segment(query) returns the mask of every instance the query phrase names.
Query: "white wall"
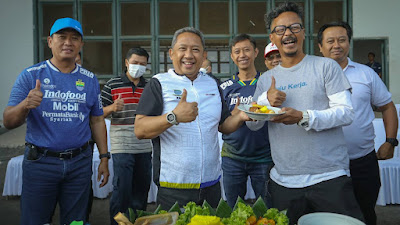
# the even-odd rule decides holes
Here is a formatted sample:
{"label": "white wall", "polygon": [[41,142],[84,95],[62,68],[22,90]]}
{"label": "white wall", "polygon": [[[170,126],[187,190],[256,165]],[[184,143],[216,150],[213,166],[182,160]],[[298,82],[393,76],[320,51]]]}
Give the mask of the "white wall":
{"label": "white wall", "polygon": [[388,37],[389,50],[389,54],[388,58],[389,62],[389,90],[392,94],[393,101],[396,103],[400,103],[400,88],[398,87],[400,83],[400,27],[398,23],[400,20],[400,0],[353,0],[353,22],[354,38],[375,38]]}
{"label": "white wall", "polygon": [[0,39],[0,71],[1,75],[0,90],[0,120],[3,120],[3,112],[7,105],[10,92],[13,85],[17,77],[22,70],[27,67],[33,65],[34,60],[33,55],[33,15],[32,0],[0,0],[0,32],[1,30]]}

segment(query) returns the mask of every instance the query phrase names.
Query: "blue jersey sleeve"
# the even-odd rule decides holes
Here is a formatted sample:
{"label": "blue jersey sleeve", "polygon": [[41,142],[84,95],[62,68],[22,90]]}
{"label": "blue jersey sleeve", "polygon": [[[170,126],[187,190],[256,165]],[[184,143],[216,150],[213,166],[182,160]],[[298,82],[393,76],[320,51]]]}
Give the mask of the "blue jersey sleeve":
{"label": "blue jersey sleeve", "polygon": [[30,90],[34,89],[36,84],[36,80],[31,73],[26,70],[25,70],[20,73],[20,74],[17,78],[17,79],[12,88],[10,96],[8,103],[8,106],[16,106],[26,98],[30,91]]}
{"label": "blue jersey sleeve", "polygon": [[99,116],[103,115],[103,109],[101,97],[99,84],[97,78],[94,78],[95,82],[94,83],[95,89],[94,87],[95,93],[95,101],[91,109],[90,115],[95,116]]}

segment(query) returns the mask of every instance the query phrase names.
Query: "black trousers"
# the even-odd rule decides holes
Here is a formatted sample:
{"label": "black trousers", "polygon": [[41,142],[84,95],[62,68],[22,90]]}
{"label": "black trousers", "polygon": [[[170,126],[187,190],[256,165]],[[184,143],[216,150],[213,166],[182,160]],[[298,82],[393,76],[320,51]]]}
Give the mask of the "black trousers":
{"label": "black trousers", "polygon": [[198,205],[202,205],[205,199],[213,208],[216,208],[220,200],[221,196],[221,190],[220,181],[212,186],[200,189],[177,189],[161,187],[158,187],[157,200],[157,204],[161,204],[161,208],[165,210],[169,210],[177,201],[181,208],[191,201],[195,202]]}
{"label": "black trousers", "polygon": [[376,155],[375,150],[363,157],[356,159],[350,161],[350,171],[352,179],[355,197],[360,207],[365,219],[367,225],[376,225],[377,219],[375,211],[375,207],[379,192],[381,184],[380,180],[379,167]]}
{"label": "black trousers", "polygon": [[272,197],[272,206],[281,210],[287,209],[287,215],[289,218],[289,224],[297,224],[298,219],[303,215],[314,212],[331,212],[350,216],[363,221],[363,217],[359,206],[356,201],[353,190],[351,178],[344,176],[336,178],[303,188],[286,188],[276,183],[270,179],[269,186],[269,190]]}

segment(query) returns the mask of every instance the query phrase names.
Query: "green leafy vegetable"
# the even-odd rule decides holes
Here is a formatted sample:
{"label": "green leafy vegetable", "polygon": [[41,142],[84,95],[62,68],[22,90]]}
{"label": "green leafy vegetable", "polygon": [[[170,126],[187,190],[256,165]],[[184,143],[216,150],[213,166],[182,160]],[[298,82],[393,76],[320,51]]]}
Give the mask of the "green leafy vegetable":
{"label": "green leafy vegetable", "polygon": [[238,195],[237,200],[233,208],[233,211],[237,209],[239,203],[241,203],[246,204],[244,200],[239,196]]}
{"label": "green leafy vegetable", "polygon": [[221,221],[225,224],[228,225],[242,225],[246,224],[246,220],[251,216],[253,216],[255,215],[251,207],[243,203],[239,202],[237,202],[237,206],[235,210],[234,210],[229,218],[225,218]]}
{"label": "green leafy vegetable", "polygon": [[287,216],[283,213],[280,212],[275,218],[276,224],[277,225],[289,225],[289,220]]}
{"label": "green leafy vegetable", "polygon": [[275,220],[275,216],[279,214],[279,210],[275,208],[271,208],[269,209],[268,209],[266,213],[265,213],[263,217],[268,218],[266,219],[271,219]]}
{"label": "green leafy vegetable", "polygon": [[283,211],[279,212],[279,210],[275,208],[271,208],[269,209],[268,209],[266,213],[265,213],[263,217],[270,219],[272,219],[276,221],[276,225],[287,225],[289,224],[289,220],[287,216],[286,215],[286,211]]}
{"label": "green leafy vegetable", "polygon": [[184,207],[185,211],[179,217],[176,223],[176,225],[185,225],[189,223],[192,217],[193,217],[196,215],[210,215],[210,210],[206,207],[197,206],[196,203],[192,202],[188,202]]}
{"label": "green leafy vegetable", "polygon": [[159,210],[157,214],[164,214],[169,213],[165,210]]}

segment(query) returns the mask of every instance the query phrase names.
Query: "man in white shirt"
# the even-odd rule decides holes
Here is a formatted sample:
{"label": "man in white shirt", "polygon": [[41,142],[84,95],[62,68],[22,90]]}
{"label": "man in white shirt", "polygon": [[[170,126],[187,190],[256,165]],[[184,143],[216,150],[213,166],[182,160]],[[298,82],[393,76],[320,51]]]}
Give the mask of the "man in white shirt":
{"label": "man in white shirt", "polygon": [[222,96],[216,80],[203,72],[199,71],[202,63],[207,54],[204,50],[205,46],[204,36],[198,29],[191,27],[185,27],[176,31],[173,38],[169,52],[174,68],[165,73],[161,73],[154,76],[145,87],[138,105],[134,131],[137,139],[153,139],[153,178],[158,187],[157,202],[164,209],[169,209],[176,201],[181,207],[191,201],[201,205],[205,199],[212,207],[216,207],[221,196],[220,188],[221,168],[219,159],[218,132],[225,133],[235,132],[246,121],[251,120],[245,113],[237,109],[231,114]]}
{"label": "man in white shirt", "polygon": [[260,77],[254,96],[258,103],[281,107],[284,114],[273,118],[268,124],[272,156],[275,164],[270,173],[271,180],[268,185],[268,189],[272,197],[272,206],[280,210],[288,209],[288,216],[291,224],[295,224],[300,216],[312,212],[333,212],[347,215],[363,220],[362,214],[355,199],[349,173],[349,161],[342,126],[350,124],[353,119],[353,112],[350,94],[351,87],[338,64],[331,59],[307,55],[303,51],[303,43],[305,36],[302,20],[302,10],[297,4],[288,2],[281,5],[268,14],[266,20],[267,28],[271,29],[270,40],[278,47],[283,62]]}
{"label": "man in white shirt", "polygon": [[[355,114],[354,120],[350,125],[343,127],[343,130],[348,148],[350,161],[350,171],[353,183],[354,193],[365,218],[367,225],[376,225],[376,215],[374,210],[380,187],[380,183],[379,168],[377,159],[388,159],[393,157],[394,147],[398,145],[397,137],[398,121],[395,107],[391,99],[391,95],[382,81],[372,69],[367,66],[353,62],[347,57],[349,52],[352,33],[351,27],[345,22],[332,22],[321,27],[318,33],[318,40],[321,53],[325,56],[333,59],[338,62],[352,86],[352,101]],[[374,144],[374,132],[373,121],[375,116],[371,105],[378,107],[378,111],[382,112],[386,134],[386,142],[382,144],[377,153],[375,153]]]}

